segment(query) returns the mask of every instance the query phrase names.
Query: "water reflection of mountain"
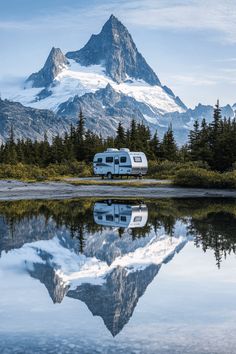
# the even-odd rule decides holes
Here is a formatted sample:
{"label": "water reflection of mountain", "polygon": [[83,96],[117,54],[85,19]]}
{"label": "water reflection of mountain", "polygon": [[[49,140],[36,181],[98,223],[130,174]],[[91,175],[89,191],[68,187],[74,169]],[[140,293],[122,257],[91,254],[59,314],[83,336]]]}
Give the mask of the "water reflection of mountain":
{"label": "water reflection of mountain", "polygon": [[[140,297],[143,295],[147,287],[152,281],[157,274],[162,264],[167,262],[186,244],[186,239],[181,237],[172,239],[167,236],[153,235],[147,238],[146,244],[136,242],[136,248],[134,248],[131,236],[126,236],[125,245],[123,245],[123,252],[121,256],[114,257],[112,263],[108,264],[105,260],[97,259],[97,266],[83,278],[83,273],[93,259],[94,255],[92,250],[87,249],[89,256],[85,250],[84,256],[72,254],[74,259],[76,257],[81,266],[81,269],[74,269],[69,273],[63,264],[66,260],[62,257],[67,243],[57,238],[56,243],[53,247],[48,247],[54,249],[54,254],[47,252],[43,249],[46,245],[41,243],[41,248],[37,247],[35,251],[42,262],[27,262],[26,267],[30,275],[35,278],[40,280],[46,287],[50,296],[54,302],[61,302],[65,295],[85,302],[92,314],[102,318],[106,326],[113,335],[118,334],[131,317]],[[109,245],[112,249],[114,239],[112,238]],[[97,234],[93,236],[91,234],[89,238],[96,238],[100,236]],[[131,248],[128,247],[128,242],[127,237],[129,237]],[[106,245],[106,251],[110,247]],[[101,243],[97,243],[99,248]],[[70,251],[73,253],[73,247]]]}
{"label": "water reflection of mountain", "polygon": [[134,272],[129,272],[129,270],[122,267],[118,267],[113,270],[106,276],[105,283],[101,285],[95,285],[87,283],[83,284],[76,289],[68,291],[67,296],[84,301],[94,316],[100,316],[103,320],[106,326],[113,336],[118,334],[131,317],[140,297],[143,295],[147,287],[152,281],[157,274],[161,266],[152,264],[145,268]]}
{"label": "water reflection of mountain", "polygon": [[[132,271],[127,268],[119,266],[106,275],[105,282],[101,285],[97,285],[86,283],[80,285],[74,290],[69,290],[67,296],[80,300],[86,303],[86,304],[93,315],[102,317],[103,320],[106,326],[113,336],[117,335],[120,332],[131,317],[140,297],[143,295],[147,287],[153,280],[161,268],[162,263],[158,264],[154,264],[146,265],[146,267]],[[175,252],[179,252],[185,244],[184,240],[176,248],[169,258],[169,261],[174,256]]]}
{"label": "water reflection of mountain", "polygon": [[[39,280],[47,288],[48,292],[54,303],[60,303],[65,296],[83,301],[94,315],[101,316],[106,326],[113,335],[119,333],[131,317],[139,299],[158,273],[162,265],[170,261],[174,256],[185,244],[189,238],[194,240],[195,244],[205,249],[214,248],[217,260],[231,251],[235,252],[236,239],[235,204],[231,202],[223,204],[219,202],[171,201],[166,200],[146,204],[143,210],[148,209],[148,218],[143,227],[129,228],[121,227],[117,223],[115,228],[94,223],[94,203],[89,201],[35,202],[12,203],[5,206],[0,205],[0,251],[10,251],[21,268],[24,263],[24,269],[34,278]],[[116,223],[120,220],[122,215],[118,213],[119,205],[113,208]],[[3,252],[0,261],[0,268],[8,255]],[[133,210],[141,212],[140,204],[134,204]],[[123,207],[119,210],[129,210],[129,215],[137,215],[130,213],[131,208],[125,208],[123,203]]]}
{"label": "water reflection of mountain", "polygon": [[9,220],[4,217],[0,216],[0,255],[3,250],[7,252],[12,249],[18,248],[22,247],[25,243],[30,242],[34,242],[38,240],[48,240],[54,237],[56,232],[60,232],[59,231],[54,221],[45,219],[45,217],[41,215],[37,215],[39,216],[25,217],[20,220]]}

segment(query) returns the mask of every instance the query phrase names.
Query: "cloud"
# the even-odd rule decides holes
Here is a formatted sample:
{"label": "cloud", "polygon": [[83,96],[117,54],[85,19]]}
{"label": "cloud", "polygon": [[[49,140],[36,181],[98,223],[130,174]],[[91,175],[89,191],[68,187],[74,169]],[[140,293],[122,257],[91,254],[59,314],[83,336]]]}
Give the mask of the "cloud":
{"label": "cloud", "polygon": [[171,78],[175,83],[175,86],[181,85],[198,86],[211,86],[216,84],[216,78],[214,77],[200,76],[196,74],[197,75],[189,74],[184,74],[182,75],[172,75]]}
{"label": "cloud", "polygon": [[148,0],[144,1],[140,0],[133,0],[123,7],[129,19],[129,21],[135,24],[152,28],[161,28],[185,30],[189,29],[201,31],[208,30],[212,30],[222,34],[227,41],[232,42],[236,42],[236,4],[235,0],[183,0],[161,0],[157,1],[153,0]]}
{"label": "cloud", "polygon": [[86,5],[77,7],[67,6],[57,12],[53,11],[49,15],[43,16],[26,21],[0,21],[0,28],[10,30],[10,29],[25,30],[31,29],[35,30],[40,29],[45,30],[53,28],[82,28],[95,20],[99,23],[100,21],[105,19],[112,13],[120,17],[127,25],[130,24],[152,28],[160,28],[174,30],[180,30],[213,31],[217,33],[219,39],[227,41],[232,43],[236,43],[236,0],[136,0],[116,0],[110,1],[102,0],[99,5]]}
{"label": "cloud", "polygon": [[236,83],[236,68],[219,68],[216,74],[208,74],[203,72],[201,73],[187,73],[176,75],[167,75],[166,78],[168,80],[172,83],[172,87],[176,87],[177,88],[182,86],[187,87],[198,87],[217,86],[217,85],[221,86],[222,84],[231,85],[235,85]]}

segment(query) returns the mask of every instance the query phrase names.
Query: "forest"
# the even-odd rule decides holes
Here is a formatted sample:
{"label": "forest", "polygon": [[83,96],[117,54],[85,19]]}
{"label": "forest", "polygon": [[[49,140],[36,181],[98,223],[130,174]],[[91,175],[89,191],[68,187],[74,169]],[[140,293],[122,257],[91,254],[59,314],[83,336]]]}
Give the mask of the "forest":
{"label": "forest", "polygon": [[[130,126],[126,131],[119,122],[115,137],[111,136],[104,139],[101,135],[85,129],[85,118],[80,110],[77,126],[71,125],[69,133],[55,136],[50,144],[46,132],[42,141],[26,139],[15,139],[14,132],[14,127],[11,127],[7,142],[0,147],[0,161],[2,168],[1,178],[11,178],[11,171],[14,171],[13,176],[19,171],[19,177],[28,177],[31,171],[35,171],[32,177],[46,177],[58,175],[90,175],[92,171],[91,164],[94,154],[103,151],[108,147],[114,147],[119,148],[126,147],[133,151],[144,151],[149,159],[149,175],[158,178],[175,178],[177,184],[190,185],[196,186],[201,185],[207,187],[211,185],[215,186],[234,187],[236,183],[235,171],[236,167],[236,119],[222,117],[218,101],[215,107],[212,122],[208,123],[204,118],[200,124],[197,119],[194,123],[193,128],[190,132],[188,142],[183,146],[179,147],[176,142],[171,124],[161,140],[157,130],[153,136],[149,128],[143,123],[138,123],[133,119]],[[226,176],[228,183],[223,183]]]}

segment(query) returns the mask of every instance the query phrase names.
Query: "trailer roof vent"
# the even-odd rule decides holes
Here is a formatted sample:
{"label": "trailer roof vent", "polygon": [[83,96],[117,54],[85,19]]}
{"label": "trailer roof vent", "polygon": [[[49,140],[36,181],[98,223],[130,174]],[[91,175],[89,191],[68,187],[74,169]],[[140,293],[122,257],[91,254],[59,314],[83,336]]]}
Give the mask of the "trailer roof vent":
{"label": "trailer roof vent", "polygon": [[119,150],[115,148],[107,148],[107,150],[105,151],[110,152],[118,152]]}
{"label": "trailer roof vent", "polygon": [[131,151],[127,148],[120,148],[120,151],[130,152]]}

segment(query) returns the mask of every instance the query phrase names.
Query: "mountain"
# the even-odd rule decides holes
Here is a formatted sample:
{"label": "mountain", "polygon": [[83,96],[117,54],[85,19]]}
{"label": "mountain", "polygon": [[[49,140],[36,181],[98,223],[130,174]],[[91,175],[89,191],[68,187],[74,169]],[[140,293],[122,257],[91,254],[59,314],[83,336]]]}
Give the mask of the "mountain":
{"label": "mountain", "polygon": [[[192,109],[188,109],[179,97],[175,95],[171,89],[161,83],[158,77],[138,50],[128,30],[115,16],[111,15],[98,34],[92,36],[83,48],[63,54],[59,48],[52,48],[42,69],[32,74],[20,84],[0,88],[2,97],[8,101],[0,100],[0,140],[5,141],[8,135],[9,127],[13,124],[17,138],[24,138],[41,139],[47,130],[50,139],[53,135],[69,130],[69,126],[76,123],[81,108],[84,114],[86,127],[95,132],[105,136],[114,134],[120,121],[126,129],[133,118],[140,122],[144,122],[150,129],[152,133],[157,132],[161,138],[171,123],[179,145],[185,144],[194,120],[205,117],[208,121],[212,120],[213,107],[200,105]],[[236,103],[233,107],[229,106],[223,107],[223,115],[232,117],[236,108]],[[7,112],[1,109],[2,104],[7,108]]]}
{"label": "mountain", "polygon": [[47,132],[50,141],[52,137],[55,133],[60,133],[68,128],[69,122],[65,119],[63,119],[51,111],[44,109],[37,109],[23,106],[21,103],[9,101],[10,100],[2,100],[0,97],[0,142],[4,142],[8,138],[11,126],[13,126],[16,139],[17,138],[28,138],[42,140],[45,132]]}
{"label": "mountain", "polygon": [[[2,97],[15,102],[19,102],[26,107],[37,109],[51,110],[60,122],[64,122],[61,132],[69,128],[70,123],[75,123],[80,109],[83,108],[87,127],[93,131],[101,133],[105,136],[115,133],[119,121],[123,122],[127,128],[132,118],[145,122],[153,132],[160,127],[160,135],[164,132],[159,124],[159,120],[164,114],[174,112],[185,112],[187,108],[181,100],[167,86],[162,85],[158,77],[138,50],[128,30],[115,16],[111,15],[98,34],[92,36],[82,49],[70,51],[64,55],[59,48],[52,48],[42,69],[32,74],[20,85],[13,85],[9,88],[1,88]],[[43,137],[44,130],[48,129],[55,134],[59,131],[53,117],[49,118],[46,125],[38,120],[38,129]],[[27,122],[18,129],[16,137],[28,137],[40,138],[35,125],[35,132],[27,132]],[[23,112],[22,113],[22,121],[24,121]],[[2,133],[3,139],[6,136]]]}
{"label": "mountain", "polygon": [[[211,122],[213,117],[214,107],[210,105],[205,105],[199,104],[193,109],[188,108],[185,112],[179,113],[180,112],[167,113],[160,117],[159,123],[162,127],[165,126],[167,130],[168,125],[172,123],[173,128],[175,133],[175,136],[179,144],[183,144],[187,141],[190,129],[193,129],[194,120],[198,120],[200,124],[203,118],[209,123]],[[232,106],[228,105],[221,107],[222,117],[227,117],[233,118],[235,114],[233,106]]]}
{"label": "mountain", "polygon": [[108,21],[104,25],[101,31],[98,35],[92,35],[87,44],[81,49],[77,51],[67,53],[66,57],[74,60],[83,66],[98,65],[102,64],[104,67],[107,75],[111,77],[115,82],[120,83],[130,79],[142,80],[151,85],[155,85],[162,86],[157,76],[147,63],[143,57],[138,51],[134,42],[126,27],[112,14]]}
{"label": "mountain", "polygon": [[55,48],[53,47],[50,52],[48,57],[42,69],[36,73],[31,74],[26,81],[30,83],[33,88],[48,87],[51,83],[52,85],[53,81],[60,72],[69,65],[68,61],[60,49],[61,48]]}

